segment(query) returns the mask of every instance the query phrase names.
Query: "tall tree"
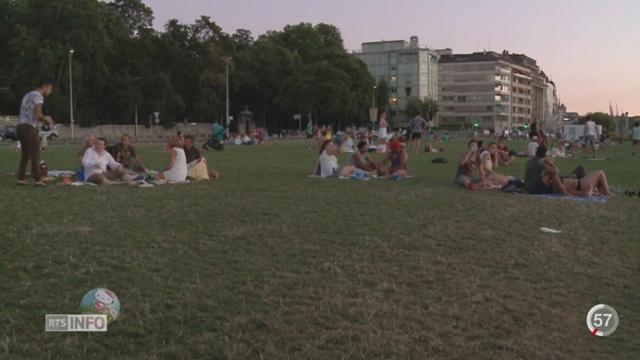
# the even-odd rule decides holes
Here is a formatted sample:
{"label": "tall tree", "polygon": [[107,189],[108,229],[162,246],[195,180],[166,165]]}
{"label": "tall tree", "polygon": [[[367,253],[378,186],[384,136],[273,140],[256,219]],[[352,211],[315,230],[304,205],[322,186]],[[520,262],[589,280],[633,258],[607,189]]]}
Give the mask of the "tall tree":
{"label": "tall tree", "polygon": [[154,17],[152,9],[147,6],[140,0],[115,0],[107,5],[117,14],[118,14],[123,21],[130,36],[133,36],[150,31],[152,29]]}
{"label": "tall tree", "polygon": [[319,62],[306,65],[296,74],[285,80],[276,98],[278,104],[291,113],[310,113],[318,120],[336,124],[339,116],[346,112],[350,95],[349,91],[350,83],[349,75],[326,62]]}

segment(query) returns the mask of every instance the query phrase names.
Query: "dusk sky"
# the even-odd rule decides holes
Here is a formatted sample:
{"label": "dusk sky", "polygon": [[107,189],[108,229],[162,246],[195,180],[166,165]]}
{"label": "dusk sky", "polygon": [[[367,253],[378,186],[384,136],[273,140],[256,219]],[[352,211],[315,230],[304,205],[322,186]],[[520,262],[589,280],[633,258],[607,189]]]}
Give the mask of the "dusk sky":
{"label": "dusk sky", "polygon": [[278,30],[287,24],[304,22],[333,24],[341,30],[347,49],[358,50],[362,42],[383,40],[408,39],[412,35],[419,35],[421,44],[436,48],[451,47],[456,54],[491,48],[496,51],[506,49],[512,52],[524,53],[536,59],[544,71],[556,82],[561,99],[571,111],[583,113],[591,111],[608,111],[609,100],[618,105],[620,110],[640,115],[640,0],[524,0],[513,2],[501,0],[403,0],[390,1],[370,0],[332,0],[314,1],[292,0],[236,0],[232,1],[192,0],[173,1],[163,0],[143,0],[154,10],[157,28],[161,28],[168,19],[173,18],[190,23],[201,15],[208,15],[229,34],[240,28],[250,29],[256,37],[268,30]]}

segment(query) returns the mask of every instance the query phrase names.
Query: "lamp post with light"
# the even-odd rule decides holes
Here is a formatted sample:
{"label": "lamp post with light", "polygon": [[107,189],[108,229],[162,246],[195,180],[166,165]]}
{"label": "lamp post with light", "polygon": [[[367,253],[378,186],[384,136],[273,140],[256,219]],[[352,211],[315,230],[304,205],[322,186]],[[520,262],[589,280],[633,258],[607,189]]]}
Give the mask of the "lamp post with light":
{"label": "lamp post with light", "polygon": [[224,59],[226,66],[226,96],[225,123],[226,127],[227,137],[229,137],[230,133],[230,128],[229,130],[230,122],[230,113],[229,92],[229,66],[232,59],[231,57],[224,57]]}
{"label": "lamp post with light", "polygon": [[72,67],[72,63],[74,51],[74,49],[70,49],[69,52],[69,87],[70,109],[70,121],[71,139],[74,139],[74,121],[73,100],[73,88]]}

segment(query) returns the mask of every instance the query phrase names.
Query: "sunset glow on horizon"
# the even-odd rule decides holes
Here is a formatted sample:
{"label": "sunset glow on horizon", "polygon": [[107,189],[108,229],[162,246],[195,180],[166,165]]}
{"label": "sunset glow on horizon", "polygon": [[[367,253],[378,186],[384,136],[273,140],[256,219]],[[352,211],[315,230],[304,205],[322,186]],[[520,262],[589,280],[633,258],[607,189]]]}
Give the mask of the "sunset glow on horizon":
{"label": "sunset glow on horizon", "polygon": [[239,28],[250,29],[256,37],[269,30],[279,30],[288,24],[325,22],[336,26],[341,30],[346,49],[359,50],[362,42],[400,39],[408,41],[410,36],[418,35],[421,43],[433,48],[452,48],[455,54],[486,50],[523,53],[537,60],[538,64],[557,85],[561,101],[567,106],[567,111],[583,113],[598,111],[609,112],[609,101],[622,112],[640,116],[640,20],[640,2],[635,0],[614,0],[607,2],[592,0],[542,0],[513,3],[494,0],[460,0],[456,1],[436,0],[399,0],[395,1],[363,0],[327,0],[320,2],[293,0],[238,0],[234,1],[186,0],[178,2],[163,0],[144,0],[154,11],[156,28],[161,29],[170,18],[189,23],[202,15],[210,16],[225,32],[232,33]]}

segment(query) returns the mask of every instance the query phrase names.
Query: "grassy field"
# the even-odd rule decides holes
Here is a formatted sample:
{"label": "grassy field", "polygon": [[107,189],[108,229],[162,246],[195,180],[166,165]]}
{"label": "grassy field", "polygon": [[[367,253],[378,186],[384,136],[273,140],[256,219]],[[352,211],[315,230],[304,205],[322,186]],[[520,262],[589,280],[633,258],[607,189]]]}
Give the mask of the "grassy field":
{"label": "grassy field", "polygon": [[[222,181],[141,189],[122,185],[108,188],[51,186],[45,189],[14,185],[19,153],[0,147],[0,359],[531,359],[637,359],[640,354],[640,245],[639,199],[621,196],[601,205],[533,199],[525,196],[488,192],[470,192],[451,186],[456,162],[464,148],[463,142],[446,146],[449,165],[431,165],[432,155],[411,156],[413,179],[401,182],[307,179],[317,155],[301,143],[290,142],[266,147],[237,147],[206,155],[210,163],[223,173]],[[83,293],[98,286],[113,289],[122,301],[122,315],[105,334],[44,333],[46,313],[76,313]],[[632,157],[628,146],[607,149],[604,155],[612,161],[562,160],[560,166],[567,172],[581,162],[590,170],[607,170],[613,185],[636,190],[640,187],[640,159]],[[584,322],[589,309],[600,302],[614,306],[622,318],[617,332],[609,338],[592,338]],[[58,146],[45,151],[50,169],[76,169],[75,147]],[[166,156],[158,145],[140,148],[146,163],[155,170],[164,166]],[[522,176],[524,160],[500,171]],[[540,232],[542,226],[563,230],[559,236]]]}

